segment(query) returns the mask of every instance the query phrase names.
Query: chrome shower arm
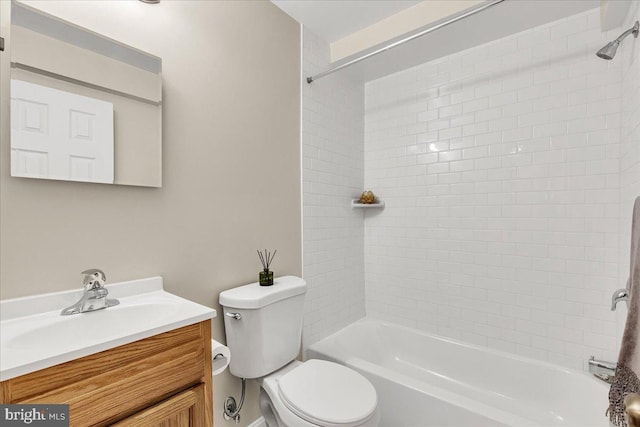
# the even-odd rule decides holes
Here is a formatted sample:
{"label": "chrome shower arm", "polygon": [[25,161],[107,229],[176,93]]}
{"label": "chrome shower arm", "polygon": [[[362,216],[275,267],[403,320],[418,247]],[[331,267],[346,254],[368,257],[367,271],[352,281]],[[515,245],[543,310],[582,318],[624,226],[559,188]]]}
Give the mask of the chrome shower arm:
{"label": "chrome shower arm", "polygon": [[640,31],[640,22],[636,21],[633,27],[627,30],[623,33],[617,38],[614,40],[619,43],[630,34],[633,34],[635,38],[637,38]]}

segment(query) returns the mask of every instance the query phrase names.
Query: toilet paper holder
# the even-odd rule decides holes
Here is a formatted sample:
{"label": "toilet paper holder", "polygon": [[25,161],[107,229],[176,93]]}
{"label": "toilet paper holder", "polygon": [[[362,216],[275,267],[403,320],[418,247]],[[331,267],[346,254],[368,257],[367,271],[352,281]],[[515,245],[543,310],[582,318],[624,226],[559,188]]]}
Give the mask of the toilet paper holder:
{"label": "toilet paper holder", "polygon": [[225,346],[212,338],[211,342],[212,348],[212,373],[214,376],[220,374],[226,370],[229,365],[231,358],[230,350]]}

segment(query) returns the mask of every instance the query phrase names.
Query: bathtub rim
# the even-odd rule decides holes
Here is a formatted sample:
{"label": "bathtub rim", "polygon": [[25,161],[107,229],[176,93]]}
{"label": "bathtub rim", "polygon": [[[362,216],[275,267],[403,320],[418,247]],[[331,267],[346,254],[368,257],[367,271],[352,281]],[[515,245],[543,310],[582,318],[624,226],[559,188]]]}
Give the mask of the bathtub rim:
{"label": "bathtub rim", "polygon": [[323,342],[334,339],[346,330],[362,325],[371,324],[377,324],[386,327],[397,328],[406,332],[412,333],[467,348],[488,353],[493,355],[508,358],[520,362],[527,363],[565,373],[571,375],[579,375],[586,376],[607,389],[609,385],[589,374],[586,369],[586,359],[583,363],[583,369],[581,370],[560,365],[551,362],[533,358],[510,352],[476,344],[430,332],[423,331],[403,325],[373,318],[366,316],[356,321],[312,344],[308,346],[304,350],[304,360],[308,359],[307,355],[309,350],[326,354],[324,351],[319,351],[319,347],[323,347]]}

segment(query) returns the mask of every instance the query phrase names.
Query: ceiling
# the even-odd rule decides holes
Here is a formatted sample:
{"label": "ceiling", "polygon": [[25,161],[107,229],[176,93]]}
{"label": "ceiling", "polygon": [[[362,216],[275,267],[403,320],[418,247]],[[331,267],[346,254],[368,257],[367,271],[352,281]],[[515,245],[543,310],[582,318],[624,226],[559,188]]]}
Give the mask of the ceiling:
{"label": "ceiling", "polygon": [[303,25],[328,42],[332,42],[344,37],[419,3],[419,0],[270,0],[277,6]]}

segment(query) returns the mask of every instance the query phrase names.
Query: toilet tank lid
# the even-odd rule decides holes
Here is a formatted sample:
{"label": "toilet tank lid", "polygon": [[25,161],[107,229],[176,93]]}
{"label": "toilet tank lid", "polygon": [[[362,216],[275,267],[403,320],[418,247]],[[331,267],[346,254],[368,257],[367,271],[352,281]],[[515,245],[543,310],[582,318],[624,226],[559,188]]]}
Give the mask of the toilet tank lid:
{"label": "toilet tank lid", "polygon": [[261,308],[281,300],[306,293],[306,282],[301,278],[294,276],[282,276],[284,277],[275,278],[273,286],[260,286],[258,282],[234,288],[221,292],[219,296],[219,304],[225,307],[241,309],[256,309]]}

